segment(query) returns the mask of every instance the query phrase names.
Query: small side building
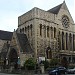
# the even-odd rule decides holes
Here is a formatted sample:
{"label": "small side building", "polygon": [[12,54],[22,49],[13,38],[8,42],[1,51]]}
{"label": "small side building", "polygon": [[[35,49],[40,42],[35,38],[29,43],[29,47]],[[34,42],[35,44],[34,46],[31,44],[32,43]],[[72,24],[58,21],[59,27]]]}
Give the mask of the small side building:
{"label": "small side building", "polygon": [[0,30],[0,65],[5,63],[3,62],[6,60],[6,56],[10,46],[10,42],[12,38],[13,32],[6,31]]}

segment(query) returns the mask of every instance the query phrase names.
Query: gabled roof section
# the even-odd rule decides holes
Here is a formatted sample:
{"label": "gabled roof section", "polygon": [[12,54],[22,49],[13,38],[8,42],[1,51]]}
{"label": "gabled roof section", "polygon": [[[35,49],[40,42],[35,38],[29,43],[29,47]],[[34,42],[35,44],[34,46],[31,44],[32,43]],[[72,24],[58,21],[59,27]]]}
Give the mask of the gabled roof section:
{"label": "gabled roof section", "polygon": [[0,30],[0,39],[3,40],[11,40],[12,38],[13,32],[4,31]]}
{"label": "gabled roof section", "polygon": [[59,11],[63,3],[47,11],[54,14],[58,14]]}
{"label": "gabled roof section", "polygon": [[28,40],[26,34],[17,33],[17,37],[21,48],[22,50],[22,52],[27,53],[33,53],[33,52],[30,45]]}

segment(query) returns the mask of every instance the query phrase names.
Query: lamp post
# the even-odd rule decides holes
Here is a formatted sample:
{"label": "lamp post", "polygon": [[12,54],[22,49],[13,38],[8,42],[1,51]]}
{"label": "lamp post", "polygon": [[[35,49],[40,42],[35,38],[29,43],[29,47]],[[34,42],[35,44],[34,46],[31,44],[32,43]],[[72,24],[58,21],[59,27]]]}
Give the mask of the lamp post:
{"label": "lamp post", "polygon": [[18,57],[18,62],[16,63],[20,64],[20,57]]}
{"label": "lamp post", "polygon": [[20,65],[20,57],[18,57],[18,63],[17,61],[18,67],[19,69]]}
{"label": "lamp post", "polygon": [[8,65],[8,59],[6,57],[6,65]]}

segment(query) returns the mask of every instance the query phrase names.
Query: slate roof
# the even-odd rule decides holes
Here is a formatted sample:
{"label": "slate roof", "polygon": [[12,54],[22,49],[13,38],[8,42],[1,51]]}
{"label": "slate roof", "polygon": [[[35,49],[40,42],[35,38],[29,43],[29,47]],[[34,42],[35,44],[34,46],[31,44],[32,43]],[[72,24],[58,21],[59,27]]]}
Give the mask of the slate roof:
{"label": "slate roof", "polygon": [[62,5],[63,4],[61,4],[47,11],[53,13],[54,14],[58,14],[59,11]]}
{"label": "slate roof", "polygon": [[28,53],[32,53],[33,52],[31,48],[30,44],[27,38],[26,34],[17,33],[17,37],[21,48],[23,52]]}
{"label": "slate roof", "polygon": [[11,40],[13,33],[13,32],[4,31],[0,30],[0,39],[3,40]]}

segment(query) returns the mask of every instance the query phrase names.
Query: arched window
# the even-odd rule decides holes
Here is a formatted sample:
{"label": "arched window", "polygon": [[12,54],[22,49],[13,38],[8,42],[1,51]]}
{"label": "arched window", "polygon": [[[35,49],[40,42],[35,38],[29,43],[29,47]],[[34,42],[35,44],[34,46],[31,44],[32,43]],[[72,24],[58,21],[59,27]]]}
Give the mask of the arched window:
{"label": "arched window", "polygon": [[59,30],[58,37],[58,47],[60,51],[61,49],[61,40],[60,36],[60,32]]}
{"label": "arched window", "polygon": [[22,32],[21,28],[20,30],[20,34]]}
{"label": "arched window", "polygon": [[54,26],[54,38],[56,38],[56,28]]}
{"label": "arched window", "polygon": [[69,37],[69,38],[70,44],[72,40],[71,39],[72,36],[70,32]]}
{"label": "arched window", "polygon": [[75,37],[73,33],[73,50],[75,50],[75,46],[74,37]]}
{"label": "arched window", "polygon": [[47,26],[47,37],[49,37],[49,26]]}
{"label": "arched window", "polygon": [[71,51],[72,49],[72,36],[70,32],[69,37],[69,45]]}
{"label": "arched window", "polygon": [[31,34],[32,37],[32,23],[30,26]]}
{"label": "arched window", "polygon": [[24,33],[24,28],[22,28],[22,33]]}
{"label": "arched window", "polygon": [[44,36],[46,39],[46,26],[44,26]]}
{"label": "arched window", "polygon": [[64,50],[64,32],[62,32],[62,50]]}
{"label": "arched window", "polygon": [[66,50],[68,50],[68,33],[66,33]]}
{"label": "arched window", "polygon": [[42,24],[40,24],[40,36],[42,36]]}
{"label": "arched window", "polygon": [[26,28],[25,26],[25,33],[27,29]]}
{"label": "arched window", "polygon": [[29,25],[28,27],[28,37],[29,35]]}
{"label": "arched window", "polygon": [[53,38],[53,27],[51,27],[51,38]]}
{"label": "arched window", "polygon": [[46,52],[47,59],[51,59],[52,57],[52,52],[50,47],[47,47]]}

